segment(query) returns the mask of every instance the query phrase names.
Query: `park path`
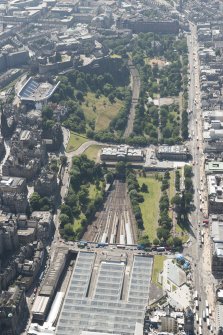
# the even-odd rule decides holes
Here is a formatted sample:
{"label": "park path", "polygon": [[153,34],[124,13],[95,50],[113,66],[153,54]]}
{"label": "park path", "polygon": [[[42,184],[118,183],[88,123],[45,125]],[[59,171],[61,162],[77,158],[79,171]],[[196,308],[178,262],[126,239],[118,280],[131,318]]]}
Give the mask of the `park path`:
{"label": "park path", "polygon": [[133,128],[135,116],[135,109],[138,102],[138,100],[140,92],[140,80],[139,73],[135,66],[133,64],[131,59],[130,61],[129,59],[128,64],[130,70],[131,78],[132,99],[132,100],[129,114],[127,126],[124,133],[124,138],[128,138],[133,131]]}
{"label": "park path", "polygon": [[108,144],[95,141],[91,140],[88,141],[80,145],[81,146],[76,149],[76,150],[69,152],[66,153],[66,156],[70,158],[75,157],[73,156],[78,156],[84,153],[90,146],[94,145],[107,146]]}

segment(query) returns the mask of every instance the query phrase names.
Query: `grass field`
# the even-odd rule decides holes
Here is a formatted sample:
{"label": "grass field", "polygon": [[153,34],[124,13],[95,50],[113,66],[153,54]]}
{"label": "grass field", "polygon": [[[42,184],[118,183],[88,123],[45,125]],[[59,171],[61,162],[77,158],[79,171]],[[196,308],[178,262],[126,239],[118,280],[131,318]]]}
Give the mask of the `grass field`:
{"label": "grass field", "polygon": [[97,160],[99,150],[103,147],[99,145],[93,145],[91,146],[86,150],[85,150],[84,154],[87,155],[88,158],[95,161]]}
{"label": "grass field", "polygon": [[70,133],[70,138],[67,146],[66,151],[69,152],[73,151],[77,149],[84,143],[88,141],[88,139],[83,135],[78,134],[73,132]]}
{"label": "grass field", "polygon": [[83,214],[81,214],[79,219],[75,219],[73,225],[73,231],[76,232],[80,229],[81,229],[81,220],[86,216]]}
{"label": "grass field", "polygon": [[147,193],[142,193],[144,197],[144,202],[140,204],[140,208],[141,208],[145,231],[143,232],[148,236],[150,241],[152,242],[156,237],[156,230],[158,226],[159,210],[159,201],[161,192],[160,187],[161,187],[161,183],[159,181],[152,177],[139,177],[138,180],[140,187],[144,182],[148,187],[149,192]]}
{"label": "grass field", "polygon": [[176,224],[176,232],[179,238],[180,237],[182,240],[184,244],[188,239],[189,237],[187,230],[180,226],[181,225]]}
{"label": "grass field", "polygon": [[[93,200],[96,197],[97,193],[100,193],[100,189],[99,191],[94,184],[90,184],[89,189],[88,187],[89,193],[89,198]],[[100,187],[102,184],[102,182],[100,182]]]}
{"label": "grass field", "polygon": [[96,131],[103,130],[107,128],[110,122],[118,113],[121,107],[123,107],[123,103],[121,100],[117,100],[113,103],[111,103],[107,97],[103,96],[103,95],[98,98],[96,98],[94,93],[90,92],[89,91],[85,97],[85,103],[84,101],[81,107],[82,107],[86,120],[91,121],[95,120],[95,129]]}
{"label": "grass field", "polygon": [[155,284],[159,283],[158,282],[158,276],[161,271],[162,271],[163,267],[163,263],[166,258],[166,256],[162,255],[155,255],[154,258],[153,268],[152,277],[152,282]]}
{"label": "grass field", "polygon": [[170,184],[169,191],[169,196],[170,202],[173,197],[174,197],[175,193],[175,171],[170,171],[170,175],[169,186]]}

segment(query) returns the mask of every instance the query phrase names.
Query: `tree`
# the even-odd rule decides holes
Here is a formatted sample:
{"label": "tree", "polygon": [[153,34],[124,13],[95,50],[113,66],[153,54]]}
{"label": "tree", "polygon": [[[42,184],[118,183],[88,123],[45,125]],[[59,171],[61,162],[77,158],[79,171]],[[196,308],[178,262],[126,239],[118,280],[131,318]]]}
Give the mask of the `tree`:
{"label": "tree", "polygon": [[67,157],[65,155],[61,155],[63,156],[60,156],[61,165],[64,166],[67,164]]}
{"label": "tree", "polygon": [[167,245],[172,247],[174,244],[173,238],[174,237],[170,236],[167,241]]}
{"label": "tree", "polygon": [[146,193],[148,193],[148,187],[144,182],[141,187],[141,192]]}
{"label": "tree", "polygon": [[161,227],[162,228],[158,228],[157,231],[157,237],[160,239],[158,240],[162,240],[164,241],[168,240],[170,233],[170,231],[166,229]]}
{"label": "tree", "polygon": [[153,244],[157,246],[157,244],[158,246],[160,242],[159,241],[156,237],[153,241]]}
{"label": "tree", "polygon": [[57,162],[57,160],[53,159],[52,159],[50,163],[50,168],[52,171],[57,173],[59,169]]}
{"label": "tree", "polygon": [[170,175],[169,171],[166,171],[164,174],[164,178],[166,179],[170,179]]}
{"label": "tree", "polygon": [[193,183],[191,178],[187,177],[184,179],[185,190],[192,192],[193,192]]}
{"label": "tree", "polygon": [[66,214],[69,218],[70,222],[74,221],[73,220],[73,216],[71,208],[67,205],[65,204],[63,204],[60,206],[61,214]]}
{"label": "tree", "polygon": [[82,91],[77,91],[76,96],[77,100],[82,101],[84,100],[84,96]]}
{"label": "tree", "polygon": [[173,239],[173,243],[175,247],[182,247],[182,240],[178,237],[174,237]]}
{"label": "tree", "polygon": [[60,213],[60,222],[62,227],[65,227],[63,226],[67,224],[70,223],[70,219],[67,215],[62,213],[61,215]]}
{"label": "tree", "polygon": [[169,187],[169,183],[167,179],[163,179],[162,182],[161,190],[164,191],[168,189]]}
{"label": "tree", "polygon": [[35,192],[31,195],[30,200],[30,204],[33,212],[34,211],[38,211],[40,208],[40,202],[41,198],[39,194],[36,192]]}
{"label": "tree", "polygon": [[73,226],[70,224],[65,224],[64,229],[65,236],[69,237],[68,238],[74,235],[74,233]]}
{"label": "tree", "polygon": [[87,188],[83,187],[82,188],[78,193],[79,202],[83,205],[86,205],[88,201],[89,192]]}
{"label": "tree", "polygon": [[118,162],[117,161],[116,167],[115,167],[117,175],[125,175],[126,169],[126,163],[122,161]]}
{"label": "tree", "polygon": [[106,179],[107,183],[111,184],[113,182],[114,178],[114,177],[113,173],[109,171],[106,176]]}
{"label": "tree", "polygon": [[149,240],[149,239],[148,235],[145,235],[140,238],[138,243],[145,246],[145,247],[149,247],[151,244]]}
{"label": "tree", "polygon": [[46,119],[52,119],[53,115],[53,111],[51,107],[47,106],[45,106],[42,111],[42,117]]}
{"label": "tree", "polygon": [[191,178],[193,175],[192,167],[189,165],[185,165],[184,168],[184,175],[185,179],[186,177]]}
{"label": "tree", "polygon": [[113,93],[110,93],[108,96],[108,98],[111,104],[112,102],[112,105],[115,101],[115,97]]}
{"label": "tree", "polygon": [[171,199],[171,203],[175,206],[175,210],[177,213],[181,213],[182,211],[182,198],[178,193]]}

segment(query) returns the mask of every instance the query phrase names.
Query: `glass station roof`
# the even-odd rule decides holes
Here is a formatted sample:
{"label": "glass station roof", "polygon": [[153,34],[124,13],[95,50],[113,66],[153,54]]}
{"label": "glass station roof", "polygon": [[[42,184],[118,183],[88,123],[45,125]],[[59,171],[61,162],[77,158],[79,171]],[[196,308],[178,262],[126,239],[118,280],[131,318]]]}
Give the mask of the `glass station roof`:
{"label": "glass station roof", "polygon": [[[79,252],[71,280],[59,319],[56,334],[59,335],[79,335],[83,331],[93,331],[104,332],[114,334],[133,335],[135,331],[136,323],[143,324],[145,313],[145,306],[147,305],[153,262],[153,257],[134,256],[132,264],[126,264],[121,261],[101,261],[96,264],[96,254],[89,252]],[[94,287],[89,295],[90,287]]]}

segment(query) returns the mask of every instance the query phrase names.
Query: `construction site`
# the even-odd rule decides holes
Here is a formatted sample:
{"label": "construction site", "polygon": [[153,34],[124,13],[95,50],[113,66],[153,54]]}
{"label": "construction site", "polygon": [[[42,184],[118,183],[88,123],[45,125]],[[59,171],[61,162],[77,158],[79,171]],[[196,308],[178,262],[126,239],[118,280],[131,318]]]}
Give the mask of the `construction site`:
{"label": "construction site", "polygon": [[109,192],[105,203],[103,208],[97,215],[96,220],[92,224],[88,226],[88,229],[84,235],[84,240],[92,242],[100,243],[104,243],[126,245],[134,245],[137,241],[137,234],[134,215],[133,214],[129,197],[127,191],[127,187],[125,182],[119,180],[115,180],[113,184],[112,188]]}

